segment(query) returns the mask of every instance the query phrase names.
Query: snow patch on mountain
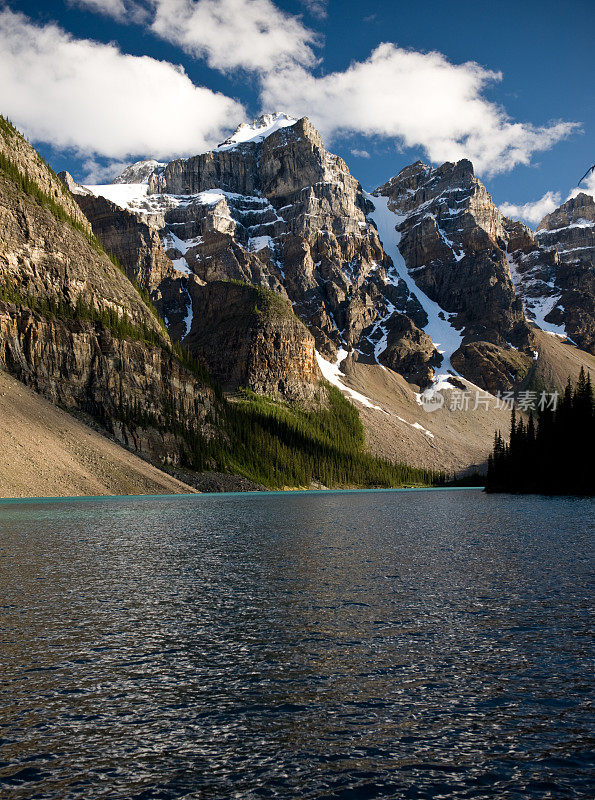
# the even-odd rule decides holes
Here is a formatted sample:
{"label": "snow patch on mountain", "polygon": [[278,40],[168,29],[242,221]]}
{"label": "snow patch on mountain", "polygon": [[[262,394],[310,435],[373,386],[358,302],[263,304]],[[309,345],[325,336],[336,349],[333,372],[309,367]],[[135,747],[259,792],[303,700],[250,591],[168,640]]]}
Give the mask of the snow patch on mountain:
{"label": "snow patch on mountain", "polygon": [[130,210],[135,203],[141,203],[146,199],[148,186],[146,183],[113,183],[115,184],[95,185],[85,185],[85,188],[91,191],[94,195],[103,197],[125,210]]}
{"label": "snow patch on mountain", "polygon": [[387,413],[379,406],[375,405],[364,395],[352,389],[344,384],[341,378],[345,378],[345,375],[341,372],[340,367],[341,362],[348,356],[348,352],[342,348],[338,352],[336,362],[332,363],[323,358],[317,350],[315,352],[316,358],[321,372],[326,380],[337,388],[342,392],[367,407]]}
{"label": "snow patch on mountain", "polygon": [[545,320],[545,317],[555,308],[559,305],[560,296],[557,295],[553,297],[538,297],[532,298],[526,297],[524,303],[528,318],[532,318],[539,328],[546,332],[560,337],[566,340],[567,336],[564,326],[554,324]]}
{"label": "snow patch on mountain", "polygon": [[128,167],[117,177],[111,182],[114,184],[131,184],[148,183],[149,177],[155,170],[166,166],[166,162],[160,162],[154,159],[147,159],[136,162]]}
{"label": "snow patch on mountain", "polygon": [[243,123],[239,125],[234,134],[218,146],[215,150],[222,151],[229,150],[246,143],[251,142],[256,143],[261,142],[273,133],[283,128],[293,126],[299,120],[284,113],[276,112],[277,113],[261,115],[250,123]]}
{"label": "snow patch on mountain", "polygon": [[242,198],[242,196],[217,189],[210,189],[192,195],[155,194],[147,195],[148,185],[144,183],[128,184],[119,184],[89,185],[84,187],[94,194],[105,198],[125,210],[138,214],[152,216],[163,214],[169,209],[192,204],[198,204],[206,206],[214,206],[227,198]]}
{"label": "snow patch on mountain", "polygon": [[547,322],[545,318],[559,303],[561,296],[559,292],[552,294],[555,289],[555,284],[553,280],[549,283],[534,277],[530,274],[524,276],[520,273],[514,260],[510,253],[506,249],[506,257],[508,262],[511,278],[516,292],[522,299],[526,317],[545,332],[566,339],[567,335],[564,326]]}
{"label": "snow patch on mountain", "polygon": [[263,249],[267,248],[272,251],[274,250],[274,243],[272,237],[265,235],[249,238],[247,249],[251,252],[257,252]]}
{"label": "snow patch on mountain", "polygon": [[430,337],[438,352],[443,355],[443,362],[440,368],[447,373],[458,374],[452,365],[450,360],[452,355],[461,345],[463,336],[449,321],[450,314],[446,312],[419,289],[409,272],[399,249],[401,234],[395,227],[406,218],[394,213],[389,207],[389,198],[384,196],[376,196],[365,193],[366,198],[374,205],[374,210],[370,215],[371,219],[375,222],[384,250],[392,259],[396,276],[404,281],[410,293],[416,296],[428,317],[428,323],[423,329]]}
{"label": "snow patch on mountain", "polygon": [[186,327],[185,332],[183,339],[189,334],[191,329],[194,315],[193,312],[193,305],[191,295],[186,285],[187,307],[186,315],[184,321]]}

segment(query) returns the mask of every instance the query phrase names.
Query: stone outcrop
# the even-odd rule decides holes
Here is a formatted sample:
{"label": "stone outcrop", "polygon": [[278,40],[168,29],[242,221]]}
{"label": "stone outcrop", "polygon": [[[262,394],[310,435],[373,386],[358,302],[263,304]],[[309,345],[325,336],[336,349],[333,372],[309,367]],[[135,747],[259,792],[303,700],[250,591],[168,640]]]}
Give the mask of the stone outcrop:
{"label": "stone outcrop", "polygon": [[27,175],[44,193],[62,207],[66,213],[80,225],[85,231],[90,232],[91,228],[88,221],[78,207],[74,199],[61,181],[53,172],[41,157],[15,128],[3,118],[0,118],[0,153],[11,160],[23,174]]}
{"label": "stone outcrop", "polygon": [[155,171],[165,167],[165,163],[152,159],[146,159],[135,163],[129,166],[118,176],[111,183],[116,184],[146,183],[150,177]]}
{"label": "stone outcrop", "polygon": [[[523,381],[527,375],[532,365],[532,358],[528,354],[511,349],[499,346],[491,342],[481,341],[470,341],[461,345],[451,358],[451,362],[456,370],[477,386],[494,394],[503,391],[503,387],[513,388],[515,384]],[[515,380],[510,381],[513,375]]]}
{"label": "stone outcrop", "polygon": [[176,278],[176,273],[170,260],[165,254],[157,230],[140,221],[131,213],[120,208],[105,198],[90,194],[77,196],[77,201],[82,211],[91,223],[94,234],[101,242],[106,252],[114,256],[125,269],[128,276],[134,278],[141,288],[149,292],[155,292],[166,278]]}
{"label": "stone outcrop", "polygon": [[561,261],[566,263],[587,262],[595,265],[595,201],[593,196],[581,192],[575,197],[570,199],[544,218],[537,227],[536,235],[541,247],[548,248],[553,248],[558,252]]}
{"label": "stone outcrop", "polygon": [[523,299],[527,315],[547,330],[562,335],[567,334],[573,342],[586,351],[595,353],[595,203],[592,197],[582,193],[563,204],[555,211],[545,217],[534,234],[521,223],[506,220],[509,261],[517,292]]}
{"label": "stone outcrop", "polygon": [[76,182],[72,176],[68,171],[61,171],[56,175],[72,195],[92,196],[94,194],[88,188]]}
{"label": "stone outcrop", "polygon": [[316,362],[313,337],[294,313],[288,300],[268,290],[234,282],[214,281],[202,286],[194,284],[191,289],[195,314],[190,332],[185,341],[187,345],[208,367],[212,375],[230,392],[244,387],[260,394],[306,404],[313,399],[321,376]]}
{"label": "stone outcrop", "polygon": [[167,335],[124,274],[82,233],[67,223],[57,219],[50,210],[43,208],[22,192],[8,179],[0,174],[0,283],[9,281],[18,288],[22,295],[51,299],[56,302],[64,301],[74,307],[79,299],[100,309],[111,310],[120,315],[126,314],[134,324],[146,327],[167,341]]}
{"label": "stone outcrop", "polygon": [[388,333],[386,347],[380,355],[380,362],[402,375],[408,380],[422,387],[430,383],[435,369],[441,365],[442,358],[437,352],[430,338],[423,330],[419,329],[407,315],[396,312],[391,315],[386,325]]}
{"label": "stone outcrop", "polygon": [[555,284],[561,293],[556,304],[546,319],[555,324],[563,325],[573,340],[583,349],[595,354],[595,202],[593,196],[580,192],[542,220],[537,229],[536,237],[542,249],[554,250],[559,259],[555,273]]}
{"label": "stone outcrop", "polygon": [[[315,361],[313,337],[293,313],[291,305],[280,282],[270,281],[280,294],[263,295],[251,286],[226,283],[224,289],[217,281],[232,279],[267,285],[262,279],[262,262],[239,244],[230,234],[214,231],[204,234],[202,253],[206,258],[193,261],[193,248],[185,249],[185,259],[177,248],[181,246],[178,236],[163,237],[173,261],[165,254],[156,229],[102,197],[77,195],[77,201],[92,224],[93,231],[107,251],[123,265],[128,275],[149,292],[154,303],[167,321],[170,332],[206,364],[216,379],[230,389],[245,386],[257,392],[293,401],[307,401],[314,396],[321,376]],[[186,266],[183,272],[173,266],[181,261],[196,268],[194,273]]]}
{"label": "stone outcrop", "polygon": [[[516,292],[510,269],[506,244],[509,234],[506,220],[495,206],[487,190],[475,176],[471,162],[465,159],[455,163],[446,163],[436,169],[417,161],[377,190],[375,194],[388,198],[400,236],[399,248],[411,277],[422,292],[448,314],[451,322],[463,334],[461,348],[451,359],[452,366],[479,386],[494,391],[508,389],[523,378],[532,355],[531,331],[525,320],[522,298]],[[515,230],[519,248],[529,248],[523,237],[524,231]]]}
{"label": "stone outcrop", "polygon": [[0,366],[42,395],[70,411],[83,411],[99,421],[123,444],[157,462],[176,464],[190,460],[190,442],[176,430],[182,428],[201,436],[210,435],[207,418],[214,408],[214,394],[181,366],[173,354],[162,347],[149,346],[141,342],[115,339],[105,327],[86,321],[49,318],[26,308],[0,301]]}

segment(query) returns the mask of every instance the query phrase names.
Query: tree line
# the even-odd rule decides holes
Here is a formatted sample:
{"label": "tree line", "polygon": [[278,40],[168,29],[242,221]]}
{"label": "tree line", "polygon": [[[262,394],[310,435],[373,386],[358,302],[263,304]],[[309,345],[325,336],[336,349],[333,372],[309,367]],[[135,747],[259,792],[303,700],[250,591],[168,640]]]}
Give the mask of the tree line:
{"label": "tree line", "polygon": [[496,434],[492,453],[489,457],[486,492],[499,492],[593,495],[595,491],[595,470],[593,466],[593,459],[595,444],[595,428],[594,395],[590,377],[582,367],[578,380],[574,385],[569,378],[566,388],[555,409],[547,408],[539,409],[535,417],[531,411],[527,420],[518,416],[514,408],[511,413],[511,423],[508,444],[500,432]]}

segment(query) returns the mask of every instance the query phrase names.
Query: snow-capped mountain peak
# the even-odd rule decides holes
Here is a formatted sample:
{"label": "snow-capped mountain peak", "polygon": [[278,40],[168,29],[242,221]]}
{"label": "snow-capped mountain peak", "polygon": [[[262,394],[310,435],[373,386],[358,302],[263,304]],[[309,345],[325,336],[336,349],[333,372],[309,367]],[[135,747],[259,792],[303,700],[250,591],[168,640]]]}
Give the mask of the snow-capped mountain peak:
{"label": "snow-capped mountain peak", "polygon": [[111,182],[114,184],[136,184],[147,183],[151,174],[158,168],[167,166],[164,162],[160,162],[154,159],[147,159],[136,162],[125,168],[123,172]]}
{"label": "snow-capped mountain peak", "polygon": [[282,128],[293,126],[298,120],[282,112],[277,112],[270,114],[264,114],[256,118],[250,123],[241,123],[237,128],[233,135],[219,145],[216,149],[221,150],[231,149],[241,144],[252,142],[261,142],[276,131]]}

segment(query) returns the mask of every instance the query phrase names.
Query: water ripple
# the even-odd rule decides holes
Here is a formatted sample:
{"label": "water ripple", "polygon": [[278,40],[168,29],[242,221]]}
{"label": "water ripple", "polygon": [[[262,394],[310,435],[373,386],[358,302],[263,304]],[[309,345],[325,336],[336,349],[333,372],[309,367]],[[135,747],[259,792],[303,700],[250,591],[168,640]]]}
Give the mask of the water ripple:
{"label": "water ripple", "polygon": [[0,643],[0,787],[5,800],[208,798],[301,798],[305,800],[385,798],[590,798],[594,795],[591,699],[592,649],[591,627],[593,502],[588,500],[496,497],[467,491],[226,496],[0,504],[0,571],[2,583]]}

